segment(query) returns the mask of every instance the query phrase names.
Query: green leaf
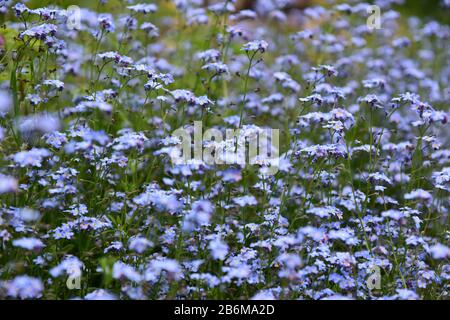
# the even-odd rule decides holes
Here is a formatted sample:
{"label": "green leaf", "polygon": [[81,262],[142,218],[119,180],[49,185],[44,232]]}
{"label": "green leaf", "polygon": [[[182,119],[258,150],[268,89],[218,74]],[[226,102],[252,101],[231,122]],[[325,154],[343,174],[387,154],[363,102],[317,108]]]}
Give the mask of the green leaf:
{"label": "green leaf", "polygon": [[10,85],[13,97],[13,101],[15,116],[18,116],[20,111],[19,104],[18,92],[17,85],[17,78],[16,73],[17,75],[17,70],[18,69],[14,68],[13,69],[11,72]]}

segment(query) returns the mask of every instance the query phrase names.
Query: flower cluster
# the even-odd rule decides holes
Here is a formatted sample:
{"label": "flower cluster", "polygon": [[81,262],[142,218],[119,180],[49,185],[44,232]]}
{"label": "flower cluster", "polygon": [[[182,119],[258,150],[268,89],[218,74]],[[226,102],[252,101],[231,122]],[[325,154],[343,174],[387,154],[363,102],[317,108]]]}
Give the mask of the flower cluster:
{"label": "flower cluster", "polygon": [[[60,8],[30,8],[35,1],[0,1],[0,15],[5,23],[0,41],[0,298],[29,299],[173,299],[179,297],[221,299],[447,299],[449,278],[450,132],[448,125],[450,93],[450,27],[436,21],[406,16],[393,6],[401,1],[374,0],[381,9],[381,30],[367,28],[366,4],[327,0],[290,14],[286,7],[289,1],[258,1],[258,9],[238,11],[235,1],[211,1],[208,7],[200,1],[160,1],[154,4],[131,1],[93,1],[90,8],[82,8],[77,30],[69,28],[70,12]],[[181,141],[170,134],[181,127],[194,135],[194,121],[221,133],[237,128],[238,135],[221,141],[209,141],[191,146],[226,151],[216,164],[197,158],[179,164],[170,161]],[[268,175],[273,162],[262,159],[246,165],[245,154],[235,155],[236,149],[267,128],[280,129],[278,172]],[[79,277],[81,290],[67,288],[68,277]],[[376,269],[379,287],[367,284]]]}

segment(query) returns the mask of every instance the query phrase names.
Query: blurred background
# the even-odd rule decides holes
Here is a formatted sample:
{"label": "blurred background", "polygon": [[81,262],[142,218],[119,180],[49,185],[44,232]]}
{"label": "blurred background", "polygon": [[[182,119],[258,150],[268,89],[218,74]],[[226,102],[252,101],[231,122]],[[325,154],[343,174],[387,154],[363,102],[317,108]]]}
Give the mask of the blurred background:
{"label": "blurred background", "polygon": [[[390,1],[399,3],[396,7],[397,10],[407,15],[412,15],[424,18],[433,19],[446,24],[450,24],[450,0],[394,0]],[[290,2],[288,11],[297,8],[301,9],[310,6],[317,5],[330,6],[330,1],[326,0],[276,0],[237,0],[237,8],[251,8],[255,10],[264,10],[264,8],[270,8],[276,2]],[[93,8],[97,7],[97,0],[31,0],[28,4],[29,7],[34,8],[51,5],[57,5],[61,7],[66,7],[70,5],[76,5]],[[377,1],[371,0],[364,1],[352,0],[342,1],[332,1],[334,3],[342,3],[355,4],[363,2],[374,3]],[[146,3],[167,3],[169,0],[143,0],[135,2]],[[108,0],[108,6],[117,6],[119,0]],[[197,0],[203,2],[205,6],[219,1],[211,0]]]}

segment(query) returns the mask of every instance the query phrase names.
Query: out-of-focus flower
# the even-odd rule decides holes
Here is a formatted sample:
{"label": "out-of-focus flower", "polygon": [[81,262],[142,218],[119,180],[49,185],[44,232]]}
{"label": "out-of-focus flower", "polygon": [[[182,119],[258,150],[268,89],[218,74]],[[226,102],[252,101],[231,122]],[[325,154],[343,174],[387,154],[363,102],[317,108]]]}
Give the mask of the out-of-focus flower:
{"label": "out-of-focus flower", "polygon": [[190,212],[184,217],[183,224],[183,230],[187,232],[192,232],[195,228],[207,225],[209,224],[211,217],[214,211],[214,207],[210,201],[206,200],[198,200],[192,204],[192,208]]}
{"label": "out-of-focus flower", "polygon": [[428,250],[428,251],[434,259],[445,259],[449,257],[450,255],[450,248],[442,244],[438,243],[438,244],[431,246]]}
{"label": "out-of-focus flower", "polygon": [[12,107],[13,101],[11,96],[7,91],[1,90],[0,91],[0,116],[1,118],[2,114],[7,113]]}
{"label": "out-of-focus flower", "polygon": [[135,12],[147,14],[156,12],[158,7],[154,4],[137,4],[135,5],[126,7],[130,10]]}
{"label": "out-of-focus flower", "polygon": [[18,189],[18,182],[16,178],[9,176],[7,176],[0,174],[0,194],[7,193],[16,192]]}
{"label": "out-of-focus flower", "polygon": [[139,237],[137,236],[130,239],[129,244],[129,249],[141,254],[154,245],[151,241],[143,237]]}
{"label": "out-of-focus flower", "polygon": [[6,287],[7,289],[7,295],[14,298],[29,299],[40,298],[44,289],[44,287],[41,280],[37,278],[30,277],[28,276],[24,275],[22,276],[18,276],[11,281],[7,283]]}
{"label": "out-of-focus flower", "polygon": [[248,51],[246,52],[253,51],[259,51],[263,53],[266,51],[269,45],[268,44],[265,40],[254,40],[243,45],[242,48],[243,51]]}
{"label": "out-of-focus flower", "polygon": [[224,260],[226,256],[228,253],[229,249],[228,245],[219,238],[217,238],[210,241],[209,246],[210,251],[213,258],[213,259],[218,260]]}
{"label": "out-of-focus flower", "polygon": [[103,289],[98,289],[88,294],[83,298],[86,300],[117,300],[117,297],[113,294]]}
{"label": "out-of-focus flower", "polygon": [[45,247],[44,243],[39,239],[35,238],[20,238],[12,241],[13,246],[23,248],[29,250],[38,251]]}
{"label": "out-of-focus flower", "polygon": [[28,151],[23,151],[16,153],[13,157],[14,162],[15,162],[21,167],[25,167],[29,166],[40,167],[42,166],[42,161],[46,158],[51,156],[51,152],[44,148],[34,148]]}

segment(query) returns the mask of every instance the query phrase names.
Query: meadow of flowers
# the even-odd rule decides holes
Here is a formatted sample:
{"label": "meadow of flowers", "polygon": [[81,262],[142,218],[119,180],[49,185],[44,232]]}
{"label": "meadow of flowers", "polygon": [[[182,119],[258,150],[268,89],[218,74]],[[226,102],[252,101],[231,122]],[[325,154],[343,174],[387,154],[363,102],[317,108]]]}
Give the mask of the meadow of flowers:
{"label": "meadow of flowers", "polygon": [[[235,1],[211,1],[206,5],[199,0],[147,1],[102,0],[84,1],[22,1],[0,0],[0,261],[0,299],[448,299],[449,255],[450,130],[448,126],[450,94],[450,26],[438,21],[401,14],[396,7],[402,0],[374,0],[380,11],[380,29],[368,28],[368,4],[360,1],[312,1],[307,8],[284,10],[290,0],[258,0],[253,8],[238,10]],[[170,135],[180,127],[192,132],[194,121],[220,132],[239,128],[237,138],[225,141],[228,152],[257,131],[268,128],[280,130],[276,171],[269,173],[275,162],[262,159],[256,163],[212,163],[197,159],[175,164],[170,157],[179,150],[181,140]],[[204,141],[203,145],[214,146],[219,154],[219,141]],[[441,1],[441,10],[448,10],[449,1]]]}

